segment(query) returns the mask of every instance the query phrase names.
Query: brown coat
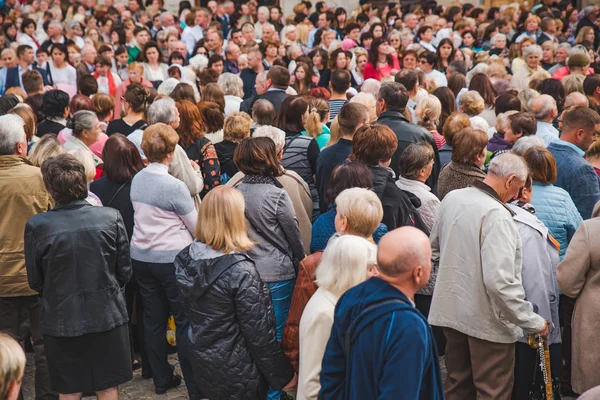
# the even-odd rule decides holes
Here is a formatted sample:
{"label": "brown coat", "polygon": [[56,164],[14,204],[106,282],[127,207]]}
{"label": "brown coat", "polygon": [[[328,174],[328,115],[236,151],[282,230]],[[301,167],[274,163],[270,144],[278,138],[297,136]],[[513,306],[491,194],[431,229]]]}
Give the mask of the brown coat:
{"label": "brown coat", "polygon": [[24,232],[27,221],[34,215],[48,211],[52,208],[52,199],[45,189],[40,169],[32,165],[27,159],[17,156],[0,156],[0,217],[0,297],[13,297],[38,295],[29,286],[25,264],[24,247]]}
{"label": "brown coat", "polygon": [[298,274],[290,307],[281,342],[281,346],[288,359],[296,372],[298,372],[299,362],[299,326],[302,315],[308,302],[318,288],[315,282],[316,278],[316,270],[322,257],[323,251],[318,251],[305,258],[300,264]]}
{"label": "brown coat", "polygon": [[468,187],[475,181],[482,181],[486,176],[485,172],[479,168],[475,166],[460,164],[451,161],[440,173],[438,183],[438,195],[440,202],[451,191]]}
{"label": "brown coat", "polygon": [[578,393],[582,393],[591,388],[600,385],[600,343],[597,338],[600,331],[600,282],[600,248],[596,245],[600,234],[600,218],[595,218],[599,215],[598,205],[593,212],[592,219],[584,221],[579,227],[569,245],[564,260],[557,266],[557,278],[560,290],[566,295],[576,299],[575,309],[572,320],[572,368],[571,379],[573,390]]}

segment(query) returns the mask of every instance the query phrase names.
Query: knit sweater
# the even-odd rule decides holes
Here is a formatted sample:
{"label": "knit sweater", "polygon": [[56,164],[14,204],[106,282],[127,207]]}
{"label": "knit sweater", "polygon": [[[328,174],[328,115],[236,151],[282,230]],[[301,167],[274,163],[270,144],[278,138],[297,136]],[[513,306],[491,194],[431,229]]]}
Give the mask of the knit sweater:
{"label": "knit sweater", "polygon": [[555,159],[557,170],[557,178],[555,185],[564,189],[569,193],[579,212],[584,220],[591,218],[593,208],[600,199],[600,181],[592,166],[584,157],[584,152],[573,145],[562,140],[558,140],[549,144],[547,148],[553,155]]}
{"label": "knit sweater", "polygon": [[134,228],[130,246],[131,258],[138,261],[156,263],[172,263],[179,252],[193,241],[193,235],[197,221],[197,213],[192,199],[184,183],[169,175],[167,166],[157,163],[153,163],[135,175],[131,185],[131,199],[134,209]]}

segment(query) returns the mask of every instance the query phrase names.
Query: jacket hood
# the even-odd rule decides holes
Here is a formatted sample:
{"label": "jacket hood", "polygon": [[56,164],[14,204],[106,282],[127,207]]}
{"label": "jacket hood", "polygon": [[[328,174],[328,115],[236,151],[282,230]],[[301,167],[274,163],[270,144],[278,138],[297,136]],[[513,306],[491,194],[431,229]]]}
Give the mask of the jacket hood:
{"label": "jacket hood", "polygon": [[[381,199],[388,183],[388,180],[391,180],[391,184],[395,186],[396,185],[392,178],[393,172],[390,168],[379,166],[375,166],[370,168],[373,174],[373,190]],[[410,201],[413,206],[418,209],[421,205],[421,200],[417,196],[410,192],[400,189],[404,193],[406,194]]]}
{"label": "jacket hood", "polygon": [[236,253],[232,254],[225,254],[219,251],[213,249],[200,242],[195,241],[180,252],[177,256],[174,262],[177,282],[182,296],[186,302],[203,297],[220,275],[233,265],[250,259],[245,255]]}

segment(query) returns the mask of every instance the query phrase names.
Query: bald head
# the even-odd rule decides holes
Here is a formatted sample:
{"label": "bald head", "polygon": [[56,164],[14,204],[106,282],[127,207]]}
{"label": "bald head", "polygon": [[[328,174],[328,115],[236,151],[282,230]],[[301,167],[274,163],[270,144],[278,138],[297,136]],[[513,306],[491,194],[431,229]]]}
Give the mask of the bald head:
{"label": "bald head", "polygon": [[564,109],[566,109],[572,107],[580,107],[578,106],[588,107],[589,105],[589,101],[587,97],[583,94],[579,92],[572,92],[565,98]]}
{"label": "bald head", "polygon": [[547,122],[552,122],[556,117],[558,113],[556,102],[554,98],[548,95],[544,94],[533,99],[531,106],[531,111],[534,115],[537,120]]}
{"label": "bald head", "polygon": [[399,277],[403,275],[411,275],[416,267],[421,267],[429,270],[431,262],[431,250],[429,238],[421,231],[413,227],[401,227],[386,234],[380,241],[378,245],[377,261],[379,270],[384,274],[391,277]]}

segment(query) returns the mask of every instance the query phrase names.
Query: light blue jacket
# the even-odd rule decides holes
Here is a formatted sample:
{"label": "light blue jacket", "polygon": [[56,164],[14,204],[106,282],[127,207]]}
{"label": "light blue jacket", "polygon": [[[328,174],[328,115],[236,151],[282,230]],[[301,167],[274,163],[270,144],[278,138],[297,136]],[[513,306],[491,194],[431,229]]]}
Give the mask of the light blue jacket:
{"label": "light blue jacket", "polygon": [[562,260],[565,254],[568,244],[582,221],[582,218],[568,192],[561,188],[550,184],[543,184],[539,182],[533,182],[533,195],[530,203],[535,207],[535,215],[546,225],[551,235],[560,243],[560,259]]}

